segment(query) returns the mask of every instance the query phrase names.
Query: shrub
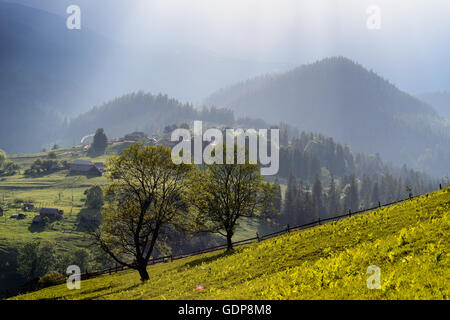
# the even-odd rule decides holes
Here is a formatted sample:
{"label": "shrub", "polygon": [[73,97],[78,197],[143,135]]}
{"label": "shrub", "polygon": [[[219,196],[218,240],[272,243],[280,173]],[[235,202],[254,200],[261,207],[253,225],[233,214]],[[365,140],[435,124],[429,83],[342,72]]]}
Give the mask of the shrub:
{"label": "shrub", "polygon": [[47,273],[39,279],[38,284],[38,289],[40,289],[60,284],[65,282],[65,277],[61,274],[59,272],[53,271]]}

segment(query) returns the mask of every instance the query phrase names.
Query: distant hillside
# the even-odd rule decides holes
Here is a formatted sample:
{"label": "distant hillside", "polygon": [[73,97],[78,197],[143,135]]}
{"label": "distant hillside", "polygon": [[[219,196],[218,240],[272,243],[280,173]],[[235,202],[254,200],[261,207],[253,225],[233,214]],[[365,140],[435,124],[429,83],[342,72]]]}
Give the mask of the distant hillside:
{"label": "distant hillside", "polygon": [[117,138],[133,131],[143,131],[150,135],[161,132],[166,125],[179,124],[196,120],[202,120],[219,125],[231,125],[235,121],[233,112],[227,109],[219,109],[215,108],[207,109],[201,111],[196,109],[190,104],[184,104],[175,99],[170,98],[166,95],[153,95],[149,93],[138,92],[125,95],[110,101],[99,107],[94,107],[88,112],[82,114],[71,121],[67,129],[66,140],[71,144],[79,143],[81,138],[86,135],[94,132],[98,128],[104,128],[107,135],[111,138]]}
{"label": "distant hillside", "polygon": [[[430,194],[389,207],[305,230],[294,232],[258,243],[236,248],[235,253],[214,252],[147,267],[151,280],[144,284],[140,283],[138,272],[130,270],[82,281],[80,290],[67,290],[66,283],[13,298],[19,300],[60,299],[194,299],[395,299],[448,299],[450,292],[448,269],[450,264],[448,252],[449,234],[450,188]],[[374,265],[381,269],[380,290],[372,290],[367,287],[368,267]],[[195,290],[200,285],[205,289]]]}
{"label": "distant hillside", "polygon": [[450,92],[449,92],[443,91],[445,92],[433,92],[425,93],[417,95],[418,98],[425,102],[434,107],[434,108],[438,113],[440,115],[448,120],[450,120]]}
{"label": "distant hillside", "polygon": [[64,116],[77,113],[82,109],[87,110],[92,97],[106,94],[103,88],[94,88],[86,84],[96,79],[94,75],[87,78],[87,74],[100,68],[99,60],[112,46],[107,40],[87,30],[69,31],[66,27],[64,18],[47,12],[11,3],[0,1],[0,148],[10,153],[39,151],[44,145],[56,140],[63,126]]}
{"label": "distant hillside", "polygon": [[450,161],[450,140],[448,136],[449,128],[444,125],[434,109],[429,105],[406,93],[399,90],[393,85],[373,72],[367,70],[360,65],[342,57],[325,59],[309,65],[305,65],[286,73],[269,75],[249,80],[221,90],[213,94],[204,101],[205,105],[213,105],[230,108],[238,115],[257,117],[274,122],[283,121],[307,131],[321,132],[351,146],[354,150],[372,154],[379,152],[384,158],[400,164],[405,163],[438,175],[448,173],[448,167],[443,164]]}
{"label": "distant hillside", "polygon": [[0,148],[10,153],[36,152],[61,137],[60,130],[64,117],[75,116],[87,111],[94,105],[98,105],[119,95],[137,90],[167,93],[182,100],[195,102],[217,88],[233,81],[258,74],[265,70],[271,70],[281,67],[275,64],[229,59],[191,47],[174,50],[158,47],[143,49],[115,43],[82,25],[81,30],[67,30],[66,25],[67,16],[63,2],[58,3],[59,15],[27,6],[0,0]]}

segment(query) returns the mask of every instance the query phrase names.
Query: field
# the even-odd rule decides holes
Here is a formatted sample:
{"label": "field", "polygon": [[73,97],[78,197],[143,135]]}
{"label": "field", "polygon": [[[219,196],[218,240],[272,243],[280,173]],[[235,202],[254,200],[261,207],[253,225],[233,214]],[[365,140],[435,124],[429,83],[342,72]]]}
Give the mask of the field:
{"label": "field", "polygon": [[[0,219],[0,250],[7,251],[8,248],[16,248],[25,242],[33,240],[52,241],[57,251],[65,252],[75,248],[91,246],[91,240],[79,225],[79,213],[91,214],[84,204],[85,196],[84,191],[94,185],[106,186],[107,182],[106,177],[91,177],[80,175],[70,175],[69,171],[65,170],[33,177],[23,175],[24,171],[37,159],[46,159],[48,152],[43,153],[23,155],[12,155],[7,158],[22,166],[20,173],[10,177],[0,177],[0,206],[4,211],[4,215]],[[115,143],[108,147],[106,154],[95,158],[88,157],[81,146],[55,150],[58,161],[67,160],[70,164],[73,160],[80,159],[90,160],[94,162],[106,162],[107,158],[119,152],[130,143]],[[58,208],[64,211],[64,218],[44,228],[32,226],[32,220],[42,207]],[[256,221],[243,221],[236,235],[235,241],[255,236],[257,225]],[[23,202],[35,204],[36,210],[30,212],[22,212]],[[10,219],[11,214],[22,213],[26,214],[26,218],[22,220]]]}
{"label": "field", "polygon": [[[0,205],[4,210],[4,216],[0,218],[0,242],[4,246],[16,246],[22,242],[29,241],[33,239],[55,241],[57,249],[65,250],[74,246],[87,245],[85,241],[86,235],[83,231],[79,231],[77,217],[80,212],[84,210],[84,191],[94,185],[104,185],[108,182],[105,177],[71,176],[68,170],[59,171],[54,173],[32,177],[24,176],[23,171],[35,160],[40,158],[45,160],[47,153],[28,155],[12,156],[8,158],[22,166],[21,173],[13,176],[0,178]],[[50,227],[44,228],[37,228],[31,225],[31,221],[41,207],[49,207],[64,210],[64,219],[52,223]],[[59,160],[89,159],[82,156],[81,148],[70,148],[56,151]],[[37,209],[31,212],[22,212],[22,202],[34,204]],[[22,220],[10,219],[11,214],[24,213],[27,217]],[[100,157],[89,160],[96,161],[105,161],[106,157]]]}
{"label": "field", "polygon": [[[151,280],[144,284],[140,283],[138,273],[130,270],[82,281],[80,290],[68,290],[64,284],[19,296],[12,299],[448,299],[450,286],[449,236],[450,232],[450,187],[440,191],[367,213],[309,229],[295,232],[261,242],[236,248],[234,253],[216,252],[148,267]],[[368,267],[374,265],[380,268],[381,289],[368,289],[366,282],[370,275],[367,271]],[[202,290],[197,289],[199,285],[203,286]]]}

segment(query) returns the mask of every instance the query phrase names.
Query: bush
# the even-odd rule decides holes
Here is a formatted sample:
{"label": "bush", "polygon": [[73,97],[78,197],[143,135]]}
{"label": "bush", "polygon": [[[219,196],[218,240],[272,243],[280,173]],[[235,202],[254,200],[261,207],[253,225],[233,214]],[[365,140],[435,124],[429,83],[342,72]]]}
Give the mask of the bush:
{"label": "bush", "polygon": [[64,276],[58,272],[54,271],[47,273],[39,279],[38,284],[38,289],[42,289],[48,287],[60,284],[65,282],[65,280],[66,280]]}
{"label": "bush", "polygon": [[52,151],[48,153],[47,158],[48,159],[57,159],[57,156],[55,152],[53,151]]}

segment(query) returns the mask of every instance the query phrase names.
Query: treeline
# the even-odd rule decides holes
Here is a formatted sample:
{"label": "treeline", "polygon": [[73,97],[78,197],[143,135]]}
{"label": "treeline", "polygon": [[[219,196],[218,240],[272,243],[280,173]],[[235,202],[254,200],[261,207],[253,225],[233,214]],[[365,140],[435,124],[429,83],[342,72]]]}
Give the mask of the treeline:
{"label": "treeline", "polygon": [[161,134],[166,126],[176,123],[183,123],[187,121],[200,120],[211,123],[227,125],[232,125],[235,120],[233,112],[228,109],[211,107],[210,108],[196,109],[192,104],[186,103],[182,103],[165,95],[160,94],[156,95],[140,92],[135,92],[115,99],[99,107],[95,107],[90,111],[79,116],[71,121],[66,130],[66,144],[72,145],[78,143],[83,136],[95,132],[97,128],[105,128],[105,131],[109,137],[120,137],[128,133],[132,130],[144,131],[148,134]]}
{"label": "treeline", "polygon": [[[283,225],[299,225],[343,214],[349,210],[353,212],[406,198],[410,195],[422,194],[436,190],[441,184],[446,186],[450,184],[448,177],[441,180],[432,178],[426,174],[410,169],[405,165],[400,168],[384,162],[379,155],[354,154],[348,146],[341,145],[329,137],[312,133],[299,133],[297,129],[283,123],[276,127],[280,128],[280,169],[275,183],[281,199],[281,188],[279,184],[279,179],[286,181],[287,187],[282,201],[277,201],[274,205],[282,214],[273,220],[270,229],[279,228]],[[264,231],[268,226],[263,224],[259,231]]]}
{"label": "treeline", "polygon": [[302,132],[291,137],[292,132],[292,128],[285,125],[280,125],[280,165],[279,176],[283,178],[288,178],[291,173],[295,177],[312,183],[316,175],[323,176],[333,175],[336,177],[343,177],[346,175],[355,174],[357,178],[361,179],[365,174],[371,178],[385,174],[391,174],[406,180],[408,175],[415,180],[422,180],[424,184],[431,182],[431,178],[427,175],[410,169],[405,165],[400,168],[384,162],[378,154],[372,155],[367,155],[360,153],[354,154],[348,146],[340,144],[334,141],[333,138],[318,134]]}
{"label": "treeline", "polygon": [[[405,199],[412,196],[437,190],[440,184],[447,187],[450,183],[447,178],[438,183],[438,181],[424,180],[415,171],[409,170],[405,177],[395,177],[389,174],[379,175],[372,177],[368,175],[363,175],[362,179],[357,179],[355,174],[345,175],[340,180],[336,180],[332,174],[328,180],[328,184],[324,186],[317,174],[312,184],[296,179],[292,173],[289,177],[283,203],[277,204],[281,214],[275,221],[277,225],[299,225],[337,216],[347,213],[375,207],[379,205]],[[282,189],[277,185],[278,190]]]}

